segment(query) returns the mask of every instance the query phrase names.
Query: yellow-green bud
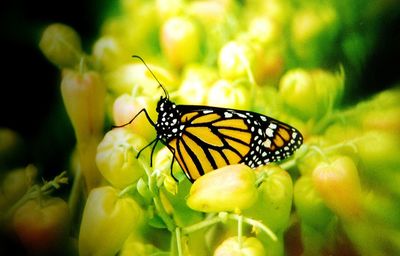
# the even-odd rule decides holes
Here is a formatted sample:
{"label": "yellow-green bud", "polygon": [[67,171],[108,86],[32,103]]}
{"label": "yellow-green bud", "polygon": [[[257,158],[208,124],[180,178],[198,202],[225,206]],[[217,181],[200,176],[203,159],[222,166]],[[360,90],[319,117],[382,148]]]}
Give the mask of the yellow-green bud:
{"label": "yellow-green bud", "polygon": [[362,209],[361,207],[362,191],[357,169],[352,159],[348,157],[342,156],[339,157],[331,163],[327,163],[323,162],[319,164],[313,172],[312,177],[314,186],[329,208],[331,209],[341,217],[347,219],[360,217]]}
{"label": "yellow-green bud", "polygon": [[249,237],[241,236],[241,243],[239,242],[238,237],[231,237],[227,239],[220,244],[215,251],[213,255],[216,256],[262,256],[266,255],[266,253],[263,245],[257,238],[253,237]]}
{"label": "yellow-green bud", "polygon": [[32,187],[35,181],[37,174],[37,169],[32,165],[28,165],[27,167],[18,169],[12,170],[3,176],[0,184],[0,216],[7,211],[7,208],[14,204],[19,199],[26,193],[28,189]]}
{"label": "yellow-green bud", "polygon": [[265,178],[258,188],[258,200],[248,209],[244,211],[244,215],[249,216],[260,221],[276,232],[280,232],[286,229],[288,224],[292,206],[293,186],[290,175],[284,170],[278,166],[272,165],[267,165],[257,169],[265,173]]}
{"label": "yellow-green bud", "polygon": [[43,53],[48,59],[52,63],[60,68],[73,68],[79,64],[80,60],[83,56],[80,38],[76,31],[70,27],[66,25],[58,23],[50,25],[45,29],[43,33],[40,41],[39,46]]}
{"label": "yellow-green bud", "polygon": [[163,52],[171,64],[178,69],[182,67],[186,64],[196,60],[200,52],[200,35],[197,27],[193,21],[187,18],[181,17],[174,17],[167,20],[163,25],[161,29],[161,45]]}
{"label": "yellow-green bud", "polygon": [[191,188],[187,203],[189,207],[197,211],[210,212],[231,211],[242,210],[250,207],[257,200],[256,176],[253,170],[248,166],[241,164],[226,166],[203,175],[194,182]]}
{"label": "yellow-green bud", "polygon": [[122,189],[136,181],[144,174],[144,170],[136,158],[138,151],[146,146],[147,142],[140,136],[131,132],[126,128],[115,128],[107,133],[97,148],[96,161],[97,166],[100,172],[107,181],[115,187]]}
{"label": "yellow-green bud", "polygon": [[23,155],[24,146],[22,138],[17,132],[7,128],[0,128],[0,169],[7,169],[7,167],[14,164],[14,162],[19,162]]}
{"label": "yellow-green bud", "polygon": [[297,180],[294,186],[294,204],[296,208],[296,213],[300,218],[301,222],[307,225],[312,227],[317,230],[325,230],[327,225],[333,219],[333,214],[325,204],[323,200],[314,186],[311,177],[307,176],[303,176]]}
{"label": "yellow-green bud", "polygon": [[319,69],[308,71],[301,69],[295,69],[287,72],[281,79],[279,86],[279,92],[283,98],[286,105],[290,107],[293,112],[306,121],[310,118],[319,118],[327,113],[338,103],[342,96],[344,76],[343,71],[337,74],[333,74]]}
{"label": "yellow-green bud", "polygon": [[104,117],[104,102],[106,90],[99,73],[92,71],[82,73],[69,69],[64,69],[62,73],[61,90],[64,103],[68,114],[74,128],[78,143],[91,139],[91,136],[96,136],[102,134]]}
{"label": "yellow-green bud", "polygon": [[[123,94],[115,99],[113,106],[113,116],[115,125],[124,125],[131,121],[135,115],[139,113],[142,109],[146,109],[152,119],[156,120],[157,115],[156,110],[156,101],[151,99],[150,97],[143,96],[139,96],[135,97],[128,94]],[[144,138],[149,141],[153,139],[157,135],[151,124],[144,113],[143,113],[136,117],[134,121],[124,127],[131,129],[132,132],[136,133]]]}
{"label": "yellow-green bud", "polygon": [[115,255],[121,248],[124,242],[137,226],[141,223],[143,212],[139,205],[132,198],[123,195],[119,195],[120,191],[109,186],[95,188],[91,190],[86,202],[83,213],[79,236],[79,255],[85,256],[88,255]]}
{"label": "yellow-green bud", "polygon": [[219,72],[222,78],[226,79],[233,80],[241,78],[248,78],[249,72],[255,73],[253,67],[256,63],[256,52],[249,43],[240,42],[232,41],[223,46],[223,47],[220,51],[218,58],[218,64]]}
{"label": "yellow-green bud", "polygon": [[144,243],[143,239],[135,234],[131,234],[128,238],[124,243],[122,248],[121,249],[118,253],[119,256],[140,256],[155,255],[160,251],[153,245]]}
{"label": "yellow-green bud", "polygon": [[97,63],[95,64],[100,64],[102,69],[107,70],[111,70],[115,68],[120,65],[121,65],[122,61],[126,59],[125,53],[122,49],[121,44],[116,38],[109,36],[107,37],[102,37],[97,40],[94,44],[92,54],[94,59]]}
{"label": "yellow-green bud", "polygon": [[180,102],[183,104],[201,105],[205,105],[206,101],[207,95],[209,95],[208,91],[211,84],[217,80],[217,74],[213,69],[198,65],[192,64],[194,65],[188,65],[184,67],[182,82],[179,90],[180,98]]}
{"label": "yellow-green bud", "polygon": [[248,29],[248,33],[250,38],[256,40],[264,45],[266,44],[275,42],[280,39],[280,32],[282,28],[278,22],[272,18],[268,16],[262,15],[264,16],[258,16],[252,19],[249,24]]}
{"label": "yellow-green bud", "polygon": [[249,109],[250,105],[250,85],[246,83],[233,84],[227,80],[220,79],[213,84],[209,90],[207,100],[207,105],[219,107],[231,108],[238,109]]}

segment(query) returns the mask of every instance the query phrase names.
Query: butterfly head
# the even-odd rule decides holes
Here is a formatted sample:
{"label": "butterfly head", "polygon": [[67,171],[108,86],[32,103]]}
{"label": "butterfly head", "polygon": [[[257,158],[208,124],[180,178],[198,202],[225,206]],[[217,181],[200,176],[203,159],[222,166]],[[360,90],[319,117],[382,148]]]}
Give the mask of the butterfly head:
{"label": "butterfly head", "polygon": [[183,127],[180,123],[179,119],[180,115],[179,111],[175,103],[171,102],[167,97],[161,97],[157,105],[156,111],[158,112],[158,118],[157,122],[155,126],[157,133],[158,138],[167,141],[175,137],[181,136],[182,134]]}

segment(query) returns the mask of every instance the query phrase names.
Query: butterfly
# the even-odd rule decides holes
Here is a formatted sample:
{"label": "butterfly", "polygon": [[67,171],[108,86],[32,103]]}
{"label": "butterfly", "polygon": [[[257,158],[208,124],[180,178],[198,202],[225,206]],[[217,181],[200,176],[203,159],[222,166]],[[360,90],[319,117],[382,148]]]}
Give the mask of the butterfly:
{"label": "butterfly", "polygon": [[[168,147],[173,154],[173,160],[178,162],[188,179],[193,182],[201,176],[209,172],[227,165],[242,163],[254,168],[276,161],[282,160],[291,155],[302,145],[303,137],[297,129],[276,119],[255,112],[208,106],[186,105],[178,105],[171,101],[166,90],[140,56],[132,56],[142,61],[164,92],[165,96],[161,96],[156,109],[158,116],[156,123],[151,119],[146,109],[140,110],[128,124],[143,112],[151,125],[155,128],[157,134],[156,138],[138,152],[138,157],[143,150],[153,144],[151,152],[151,159],[158,141],[160,141]],[[150,167],[153,161],[150,160]]]}

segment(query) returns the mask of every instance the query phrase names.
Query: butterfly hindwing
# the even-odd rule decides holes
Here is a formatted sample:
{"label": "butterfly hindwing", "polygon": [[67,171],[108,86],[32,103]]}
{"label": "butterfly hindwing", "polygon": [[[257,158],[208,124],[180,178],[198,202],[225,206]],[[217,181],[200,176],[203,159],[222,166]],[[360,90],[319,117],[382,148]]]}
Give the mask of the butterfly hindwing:
{"label": "butterfly hindwing", "polygon": [[246,122],[252,122],[251,128],[253,139],[250,153],[245,158],[243,162],[247,165],[253,168],[272,162],[282,160],[291,155],[297,149],[301,146],[303,139],[299,131],[292,127],[284,123],[270,117],[250,112],[252,113],[248,113],[249,117]]}

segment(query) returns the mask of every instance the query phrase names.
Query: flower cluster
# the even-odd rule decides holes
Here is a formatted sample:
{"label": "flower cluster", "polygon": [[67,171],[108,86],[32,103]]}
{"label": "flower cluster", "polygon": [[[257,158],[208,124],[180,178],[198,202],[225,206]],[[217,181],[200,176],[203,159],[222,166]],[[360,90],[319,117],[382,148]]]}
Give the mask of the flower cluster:
{"label": "flower cluster", "polygon": [[[360,0],[345,4],[340,1],[248,1],[120,0],[119,14],[106,19],[90,54],[81,49],[80,38],[72,28],[62,24],[52,24],[44,31],[40,47],[45,56],[62,70],[61,93],[77,139],[74,182],[69,209],[78,210],[76,195],[82,195],[83,213],[71,236],[78,240],[79,255],[294,255],[301,253],[307,255],[394,255],[400,252],[399,200],[400,106],[400,91],[398,86],[381,92],[351,106],[343,107],[343,101],[355,87],[352,69],[359,70],[373,44],[378,24],[368,29],[358,27],[360,18],[372,23],[391,9],[389,2],[373,11]],[[156,104],[164,93],[145,65],[132,59],[131,55],[140,55],[177,104],[204,105],[255,111],[289,123],[301,131],[305,144],[290,158],[285,161],[260,167],[254,170],[242,164],[228,166],[209,172],[191,184],[186,178],[178,165],[167,147],[159,146],[154,149],[154,159],[150,159],[151,147],[142,151],[157,135],[143,113],[129,123],[142,109],[146,109],[151,119],[157,121]],[[123,128],[108,129],[103,135],[105,120]],[[14,214],[17,227],[21,227],[20,215],[29,205]],[[18,199],[1,199],[7,207]]]}

